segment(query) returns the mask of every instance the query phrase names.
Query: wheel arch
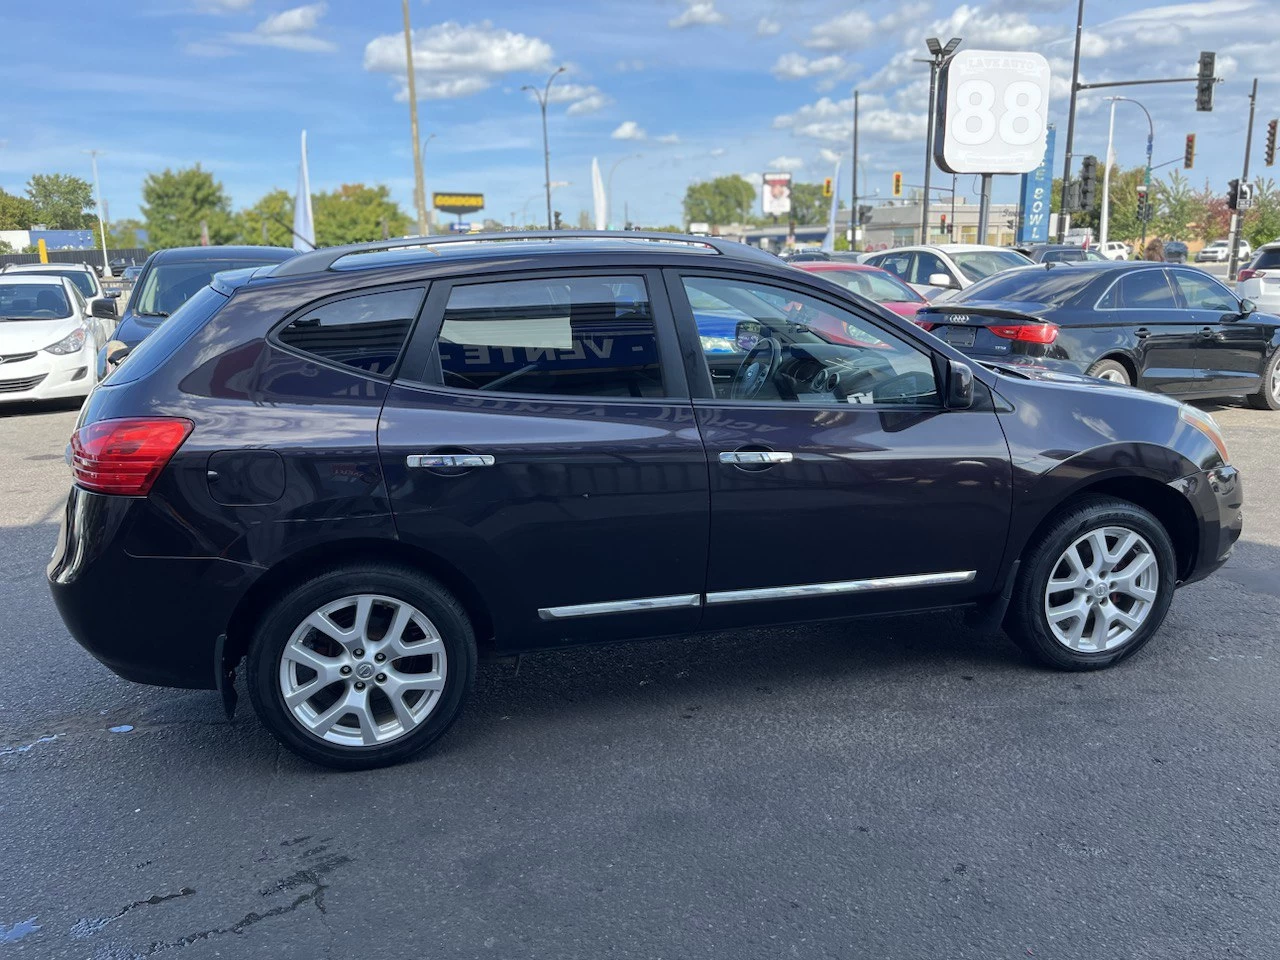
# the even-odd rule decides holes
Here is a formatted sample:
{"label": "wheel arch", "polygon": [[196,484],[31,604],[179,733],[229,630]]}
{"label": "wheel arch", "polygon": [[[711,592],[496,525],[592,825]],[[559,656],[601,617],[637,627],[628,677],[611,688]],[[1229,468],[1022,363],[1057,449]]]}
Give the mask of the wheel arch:
{"label": "wheel arch", "polygon": [[1138,382],[1138,365],[1133,356],[1127,351],[1113,349],[1094,358],[1089,364],[1087,369],[1092,369],[1098,362],[1109,360],[1118,363],[1124,367],[1130,378],[1130,384],[1135,386]]}

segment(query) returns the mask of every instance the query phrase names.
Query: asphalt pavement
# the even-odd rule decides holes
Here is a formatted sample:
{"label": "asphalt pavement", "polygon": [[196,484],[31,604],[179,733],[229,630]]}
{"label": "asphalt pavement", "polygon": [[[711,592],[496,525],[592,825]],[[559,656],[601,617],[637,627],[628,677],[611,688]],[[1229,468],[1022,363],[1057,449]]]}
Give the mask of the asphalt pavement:
{"label": "asphalt pavement", "polygon": [[[247,708],[228,726],[215,694],[141,687],[115,678],[69,639],[42,579],[69,476],[61,455],[75,412],[44,408],[0,417],[0,831],[0,958],[270,957],[687,958],[1265,958],[1280,955],[1280,507],[1280,415],[1212,404],[1247,483],[1245,539],[1223,573],[1179,593],[1164,629],[1142,652],[1111,671],[1080,676],[1034,668],[1004,636],[970,632],[953,615],[717,635],[589,649],[482,665],[474,697],[461,722],[422,759],[390,770],[342,775],[317,769],[278,749]],[[104,614],[127,628],[131,608],[148,603],[148,584],[138,583]]]}

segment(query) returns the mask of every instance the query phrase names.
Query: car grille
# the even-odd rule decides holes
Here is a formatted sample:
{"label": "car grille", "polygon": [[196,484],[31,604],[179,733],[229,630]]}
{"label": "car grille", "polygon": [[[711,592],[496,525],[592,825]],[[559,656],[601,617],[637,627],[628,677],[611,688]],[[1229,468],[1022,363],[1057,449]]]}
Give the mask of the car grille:
{"label": "car grille", "polygon": [[33,389],[45,379],[46,373],[33,377],[18,379],[0,380],[0,394],[25,392]]}
{"label": "car grille", "polygon": [[29,352],[20,354],[11,354],[0,356],[0,364],[22,362],[34,358],[37,352]]}

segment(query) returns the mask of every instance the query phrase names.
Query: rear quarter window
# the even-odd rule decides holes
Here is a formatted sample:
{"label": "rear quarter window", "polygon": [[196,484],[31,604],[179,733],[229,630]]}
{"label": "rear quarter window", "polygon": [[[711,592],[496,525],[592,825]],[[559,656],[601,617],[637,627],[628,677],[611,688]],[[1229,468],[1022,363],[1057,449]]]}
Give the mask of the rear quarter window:
{"label": "rear quarter window", "polygon": [[315,357],[373,375],[388,376],[394,367],[422,304],[424,288],[412,288],[361,294],[327,302],[307,309],[295,317],[277,332],[276,337],[282,344]]}
{"label": "rear quarter window", "polygon": [[149,336],[134,348],[123,363],[102,382],[106,384],[118,384],[136,381],[149,375],[157,369],[212,318],[227,301],[227,297],[207,285],[192,296]]}

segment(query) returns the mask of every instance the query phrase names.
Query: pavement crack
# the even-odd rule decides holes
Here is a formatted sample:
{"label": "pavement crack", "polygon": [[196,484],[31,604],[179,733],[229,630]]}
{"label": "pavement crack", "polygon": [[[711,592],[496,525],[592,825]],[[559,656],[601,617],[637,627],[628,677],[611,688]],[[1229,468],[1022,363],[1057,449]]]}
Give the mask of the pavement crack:
{"label": "pavement crack", "polygon": [[177,893],[159,894],[128,904],[115,914],[106,917],[92,918],[82,918],[71,927],[70,934],[74,939],[84,939],[96,934],[109,925],[121,919],[134,910],[146,906],[152,906],[172,900],[194,895],[195,889],[183,887]]}

